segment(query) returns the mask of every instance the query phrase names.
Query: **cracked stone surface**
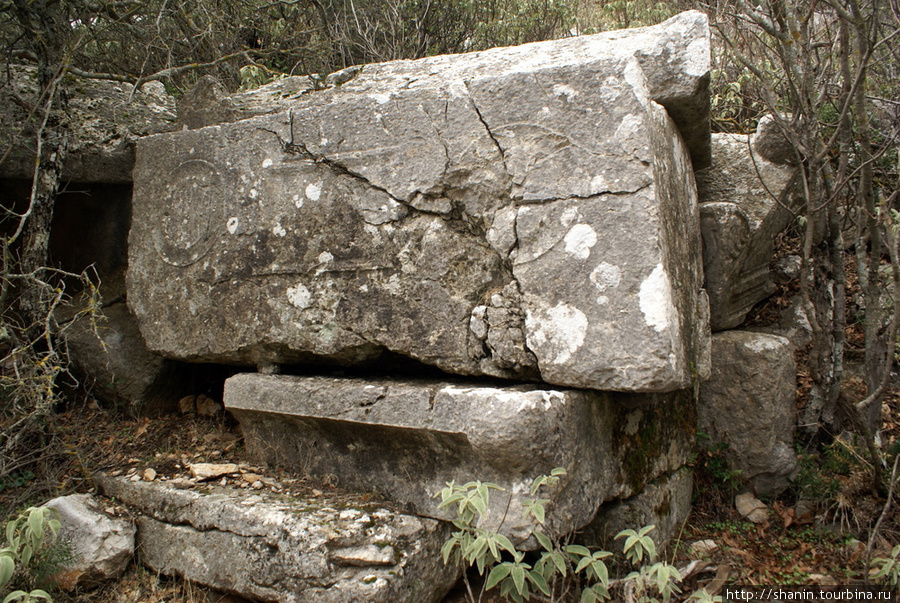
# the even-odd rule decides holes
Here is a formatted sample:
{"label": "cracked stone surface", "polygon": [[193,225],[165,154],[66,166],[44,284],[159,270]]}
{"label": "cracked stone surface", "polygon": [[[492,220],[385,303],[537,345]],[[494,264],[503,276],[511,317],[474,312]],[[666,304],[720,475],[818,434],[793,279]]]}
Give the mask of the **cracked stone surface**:
{"label": "cracked stone surface", "polygon": [[659,392],[683,389],[708,371],[707,301],[703,292],[698,206],[692,168],[709,162],[708,103],[709,33],[704,15],[689,11],[659,26],[461,55],[369,65],[343,85],[310,92],[306,78],[292,78],[231,99],[238,122],[144,138],[138,147],[128,278],[129,301],[150,349],[166,356],[193,361],[257,365],[325,360],[347,364],[366,361],[386,349],[456,374],[542,380],[556,385],[624,391]]}
{"label": "cracked stone surface", "polygon": [[695,423],[690,391],[661,394],[604,393],[588,390],[554,389],[523,385],[499,387],[474,383],[349,379],[279,375],[241,374],[226,380],[224,404],[241,423],[247,450],[257,461],[277,464],[317,476],[334,475],[342,487],[377,491],[423,515],[443,519],[453,519],[446,509],[440,511],[435,496],[451,479],[462,485],[476,479],[500,485],[505,491],[491,493],[491,507],[481,525],[499,529],[523,548],[530,548],[533,525],[523,514],[533,479],[561,466],[568,472],[554,491],[541,491],[541,497],[551,500],[545,527],[555,534],[566,534],[588,523],[604,501],[633,496],[650,480],[684,465],[690,457]]}
{"label": "cracked stone surface", "polygon": [[254,600],[283,603],[334,603],[416,601],[439,602],[457,580],[457,569],[444,564],[439,549],[449,535],[449,524],[400,513],[371,503],[357,506],[346,500],[331,500],[322,497],[285,499],[277,494],[211,486],[204,490],[180,490],[164,483],[133,482],[124,478],[96,476],[99,489],[137,511],[137,542],[142,562],[155,571],[168,575],[180,574],[189,580]]}

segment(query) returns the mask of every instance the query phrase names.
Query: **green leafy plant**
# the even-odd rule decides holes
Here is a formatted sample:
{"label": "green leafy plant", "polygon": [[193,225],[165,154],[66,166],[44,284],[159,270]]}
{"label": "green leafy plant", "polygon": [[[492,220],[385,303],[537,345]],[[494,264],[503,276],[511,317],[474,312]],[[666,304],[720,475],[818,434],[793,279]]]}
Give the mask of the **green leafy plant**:
{"label": "green leafy plant", "polygon": [[893,549],[890,556],[886,558],[879,557],[872,560],[872,568],[871,579],[896,587],[900,584],[900,560],[897,559],[900,557],[900,545],[896,545]]}
{"label": "green leafy plant", "polygon": [[[491,491],[502,492],[503,488],[491,483],[475,481],[460,485],[450,481],[437,495],[441,498],[439,508],[454,508],[456,517],[451,521],[456,529],[441,549],[445,563],[453,563],[465,570],[474,566],[480,575],[487,577],[477,598],[464,570],[463,577],[470,602],[480,601],[484,592],[497,588],[503,598],[519,603],[527,602],[533,594],[545,597],[552,601],[560,601],[561,593],[579,592],[580,603],[595,603],[611,600],[613,588],[629,592],[632,599],[644,603],[670,600],[679,592],[680,572],[672,565],[656,561],[657,553],[655,543],[648,534],[655,528],[651,525],[637,530],[622,530],[615,539],[625,539],[623,554],[636,570],[617,581],[611,578],[607,560],[614,555],[608,551],[594,549],[549,536],[543,529],[551,499],[539,496],[543,490],[553,490],[566,473],[565,469],[556,468],[548,475],[537,476],[532,483],[529,498],[523,503],[525,516],[536,524],[533,534],[540,547],[539,551],[529,555],[516,549],[512,542],[500,532],[501,525],[491,529],[477,524],[486,517],[489,508]],[[693,600],[711,602],[719,600],[702,590],[692,595]]]}
{"label": "green leafy plant", "polygon": [[20,586],[5,595],[1,603],[21,602],[25,603],[39,600],[52,601],[51,595],[45,589],[37,588],[70,557],[70,553],[65,545],[58,540],[60,522],[55,516],[55,511],[46,507],[32,507],[6,522],[5,528],[6,546],[0,550],[0,593],[11,587]]}

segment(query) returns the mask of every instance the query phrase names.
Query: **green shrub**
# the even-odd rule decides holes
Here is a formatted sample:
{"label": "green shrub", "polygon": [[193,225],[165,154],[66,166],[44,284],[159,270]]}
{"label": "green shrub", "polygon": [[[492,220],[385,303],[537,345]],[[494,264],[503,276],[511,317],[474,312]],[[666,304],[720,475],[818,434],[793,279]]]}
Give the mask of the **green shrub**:
{"label": "green shrub", "polygon": [[[532,498],[525,502],[525,517],[534,521],[536,525],[533,534],[542,549],[529,558],[499,531],[502,525],[494,529],[479,527],[476,520],[484,518],[489,507],[491,490],[504,491],[496,484],[474,481],[461,485],[451,482],[437,494],[441,499],[439,508],[455,508],[455,517],[452,522],[456,529],[442,548],[443,562],[456,564],[462,569],[469,602],[480,600],[473,592],[464,570],[474,566],[480,575],[486,576],[481,593],[497,588],[503,598],[519,603],[527,602],[534,592],[557,601],[560,593],[575,590],[580,593],[580,603],[595,603],[612,599],[611,591],[616,588],[632,593],[632,599],[640,603],[666,602],[679,592],[680,572],[673,566],[656,560],[657,553],[655,544],[648,534],[655,528],[651,525],[637,530],[624,530],[616,536],[617,540],[624,539],[623,553],[635,570],[619,580],[612,580],[606,561],[613,553],[564,542],[560,537],[552,538],[536,526],[543,526],[550,499],[537,497],[542,489],[555,489],[566,470],[557,467],[550,474],[537,477],[532,483],[530,491]],[[717,601],[704,591],[699,591],[690,598],[696,601]]]}
{"label": "green shrub", "polygon": [[[51,595],[45,590],[50,577],[71,559],[71,552],[69,547],[58,539],[60,523],[55,516],[55,510],[45,507],[31,507],[15,517],[7,521],[5,528],[6,546],[0,550],[0,593],[6,593],[1,603],[26,602],[41,600],[52,601]],[[10,588],[12,592],[5,592]]]}

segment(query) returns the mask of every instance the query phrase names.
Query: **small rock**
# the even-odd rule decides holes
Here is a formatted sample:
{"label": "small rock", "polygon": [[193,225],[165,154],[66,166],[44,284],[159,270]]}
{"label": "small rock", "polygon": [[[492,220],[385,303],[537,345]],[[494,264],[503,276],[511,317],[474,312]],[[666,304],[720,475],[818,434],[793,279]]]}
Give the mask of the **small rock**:
{"label": "small rock", "polygon": [[233,474],[238,473],[239,469],[237,465],[233,463],[216,464],[206,463],[195,463],[190,465],[190,469],[192,477],[200,481],[204,481],[214,479]]}
{"label": "small rock", "polygon": [[142,477],[139,475],[135,473],[129,477],[130,480],[135,482],[140,481],[141,481]]}
{"label": "small rock", "polygon": [[705,539],[693,543],[690,547],[691,552],[695,555],[702,554],[708,555],[718,549],[718,545],[712,539]]}
{"label": "small rock", "polygon": [[178,489],[187,489],[192,488],[195,484],[188,479],[183,477],[178,477],[171,482],[174,487]]}
{"label": "small rock", "polygon": [[768,518],[768,508],[763,502],[758,499],[750,492],[746,492],[735,497],[735,504],[737,509],[741,516],[756,524],[766,522]]}
{"label": "small rock", "polygon": [[251,486],[253,489],[258,490],[262,489],[264,486],[262,482],[258,480],[254,482],[253,482]]}
{"label": "small rock", "polygon": [[178,402],[178,409],[181,414],[187,414],[192,413],[196,411],[196,396],[192,395],[181,398]]}
{"label": "small rock", "polygon": [[152,468],[148,468],[143,472],[142,479],[146,481],[150,482],[155,480],[157,476],[157,472]]}
{"label": "small rock", "polygon": [[200,394],[196,399],[196,409],[198,414],[202,416],[213,417],[223,411],[223,406],[208,396]]}
{"label": "small rock", "polygon": [[263,476],[255,473],[245,473],[241,476],[243,480],[251,484],[255,483],[256,481],[260,481]]}

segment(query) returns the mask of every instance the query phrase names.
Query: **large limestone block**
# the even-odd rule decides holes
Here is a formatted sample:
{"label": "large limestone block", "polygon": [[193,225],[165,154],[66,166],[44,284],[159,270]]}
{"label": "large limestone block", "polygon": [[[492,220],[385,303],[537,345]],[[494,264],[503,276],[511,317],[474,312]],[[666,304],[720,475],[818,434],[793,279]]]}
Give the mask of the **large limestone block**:
{"label": "large limestone block", "polygon": [[433,602],[441,600],[457,579],[457,569],[444,564],[439,549],[449,536],[448,524],[401,513],[353,498],[301,497],[288,498],[276,494],[211,486],[203,491],[177,489],[164,483],[132,482],[122,478],[99,477],[98,484],[107,495],[115,497],[139,512],[137,538],[142,561],[153,570],[167,575],[179,574],[189,580],[255,600],[282,603],[393,603],[399,601]]}
{"label": "large limestone block", "polygon": [[556,385],[627,391],[659,392],[683,389],[706,370],[706,298],[703,292],[699,219],[691,156],[700,164],[709,154],[694,118],[677,126],[668,112],[706,116],[709,35],[705,15],[691,11],[655,27],[461,55],[370,65],[341,86],[310,92],[301,81],[286,80],[233,103],[249,117],[238,122],[145,138],[138,147],[128,281],[129,301],[151,350],[190,361],[244,364],[363,361],[386,349],[457,374],[541,379]]}
{"label": "large limestone block", "polygon": [[[758,150],[754,136],[734,134],[713,134],[712,139],[712,167],[697,172],[697,183],[701,202],[700,208],[706,288],[709,296],[711,328],[715,331],[734,328],[740,325],[755,304],[771,295],[775,289],[769,267],[773,254],[775,237],[793,220],[793,212],[801,203],[797,190],[797,169],[785,164],[774,163],[765,158],[774,154],[767,149],[775,145],[769,141],[765,155]],[[761,122],[762,132],[769,132],[772,128]]]}
{"label": "large limestone block", "polygon": [[334,475],[344,486],[378,491],[426,516],[452,520],[452,512],[437,509],[436,495],[451,479],[463,484],[476,479],[495,483],[506,490],[492,495],[491,506],[483,525],[498,529],[526,548],[534,526],[523,515],[532,480],[560,466],[568,470],[558,489],[540,494],[551,500],[546,528],[561,535],[585,525],[604,501],[634,495],[652,478],[682,466],[690,456],[694,426],[693,404],[689,393],[639,395],[602,393],[585,390],[543,389],[527,386],[496,387],[480,384],[431,381],[396,381],[242,374],[226,380],[224,399],[226,407],[241,423],[248,452],[258,460],[285,465],[315,475]]}
{"label": "large limestone block", "polygon": [[699,429],[707,434],[713,444],[724,443],[736,469],[752,484],[757,495],[777,495],[786,488],[796,472],[797,460],[793,445],[796,405],[796,369],[792,345],[786,338],[774,335],[742,331],[729,331],[713,335],[713,363],[711,379],[702,384],[698,407]]}

